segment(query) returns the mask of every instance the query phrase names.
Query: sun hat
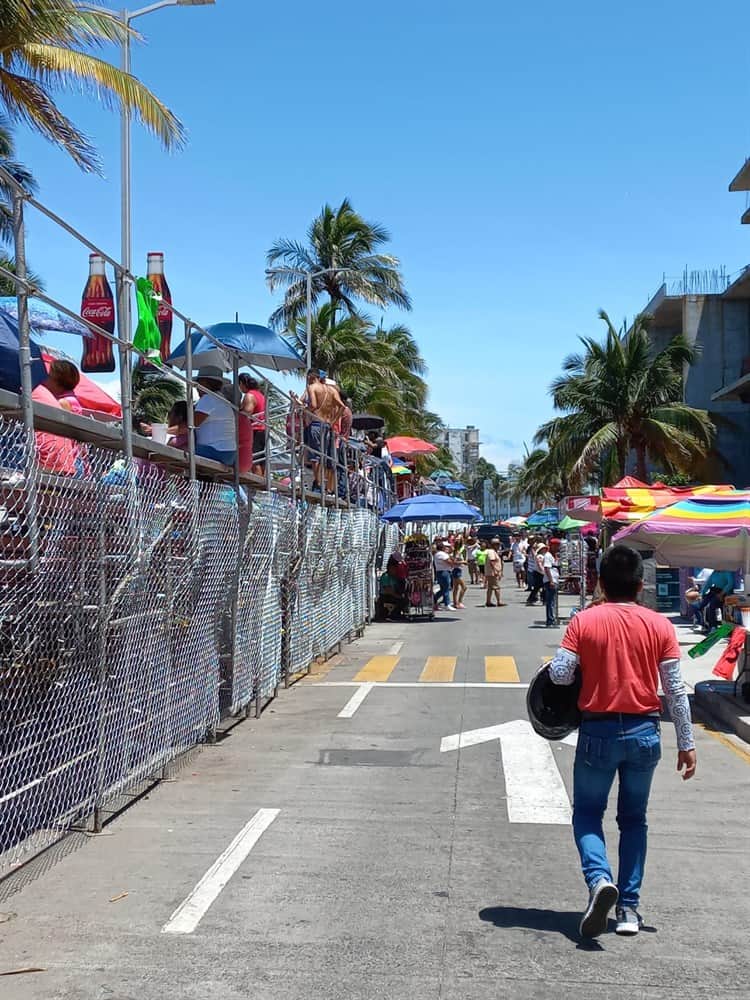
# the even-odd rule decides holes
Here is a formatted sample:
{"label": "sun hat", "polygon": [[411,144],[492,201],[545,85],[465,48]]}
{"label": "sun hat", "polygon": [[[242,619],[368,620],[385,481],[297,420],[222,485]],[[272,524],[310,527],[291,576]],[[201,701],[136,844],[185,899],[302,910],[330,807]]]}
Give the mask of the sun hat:
{"label": "sun hat", "polygon": [[197,374],[197,379],[204,378],[210,378],[219,380],[223,380],[223,371],[218,365],[206,365],[200,367]]}

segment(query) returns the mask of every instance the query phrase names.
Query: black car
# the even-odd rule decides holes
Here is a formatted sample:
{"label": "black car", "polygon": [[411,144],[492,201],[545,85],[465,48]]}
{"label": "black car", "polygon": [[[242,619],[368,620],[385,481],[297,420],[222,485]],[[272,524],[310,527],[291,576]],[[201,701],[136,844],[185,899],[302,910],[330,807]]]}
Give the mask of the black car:
{"label": "black car", "polygon": [[506,560],[510,558],[510,554],[512,539],[512,533],[510,529],[504,526],[486,523],[481,523],[475,526],[477,539],[489,543],[494,538],[499,538],[501,542],[501,546],[503,557]]}

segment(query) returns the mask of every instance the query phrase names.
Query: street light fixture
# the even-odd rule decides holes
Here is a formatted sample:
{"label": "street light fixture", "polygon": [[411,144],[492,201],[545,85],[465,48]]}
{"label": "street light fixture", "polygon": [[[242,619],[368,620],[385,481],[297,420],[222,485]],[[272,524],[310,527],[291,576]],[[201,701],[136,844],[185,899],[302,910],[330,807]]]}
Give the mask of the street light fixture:
{"label": "street light fixture", "polygon": [[[123,104],[121,115],[121,263],[128,272],[132,272],[132,231],[131,208],[131,150],[130,109]],[[159,0],[134,11],[123,10],[117,15],[126,28],[136,19],[166,7],[175,6],[194,6],[213,5],[216,0]],[[130,36],[126,33],[122,43],[121,68],[126,74],[131,74],[130,45]],[[128,294],[125,320],[124,339],[129,342],[131,338],[131,316],[130,297]]]}
{"label": "street light fixture", "polygon": [[312,272],[302,269],[283,267],[265,269],[267,277],[272,278],[278,275],[295,275],[306,278],[306,365],[308,372],[312,366],[312,282],[314,278],[327,274],[336,273],[349,273],[353,269],[333,267]]}

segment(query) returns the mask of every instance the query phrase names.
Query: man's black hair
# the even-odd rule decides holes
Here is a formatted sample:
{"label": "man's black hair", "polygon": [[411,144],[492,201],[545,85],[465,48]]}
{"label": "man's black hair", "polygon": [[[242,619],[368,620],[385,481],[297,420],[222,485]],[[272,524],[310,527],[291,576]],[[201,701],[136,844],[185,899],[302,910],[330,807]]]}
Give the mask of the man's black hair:
{"label": "man's black hair", "polygon": [[255,390],[259,389],[259,382],[253,377],[244,373],[239,375],[238,381],[241,385],[245,385],[250,390]]}
{"label": "man's black hair", "polygon": [[599,573],[601,586],[610,601],[634,601],[638,595],[643,578],[644,572],[642,559],[639,553],[633,549],[625,545],[618,544],[607,550],[602,559]]}

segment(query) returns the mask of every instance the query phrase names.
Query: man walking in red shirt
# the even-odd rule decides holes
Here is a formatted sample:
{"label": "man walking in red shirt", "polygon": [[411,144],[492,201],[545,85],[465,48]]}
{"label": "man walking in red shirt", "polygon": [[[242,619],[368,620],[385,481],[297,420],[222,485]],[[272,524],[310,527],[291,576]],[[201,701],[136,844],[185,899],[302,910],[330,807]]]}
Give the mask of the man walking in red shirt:
{"label": "man walking in red shirt", "polygon": [[[680,670],[680,651],[673,625],[659,614],[635,603],[643,585],[643,563],[638,552],[619,544],[608,550],[601,562],[600,583],[608,601],[577,614],[568,627],[548,672],[554,684],[571,684],[580,668],[581,688],[578,703],[582,716],[574,768],[573,831],[589,893],[589,902],[579,927],[583,937],[596,937],[607,929],[609,913],[616,904],[616,933],[637,934],[642,923],[638,909],[647,849],[646,813],[653,774],[661,756],[659,680],[676,730],[678,750],[677,769],[686,781],[695,773],[696,757],[689,703]],[[618,775],[617,823],[620,831],[618,880],[615,885],[606,850],[602,823],[614,777]]]}

